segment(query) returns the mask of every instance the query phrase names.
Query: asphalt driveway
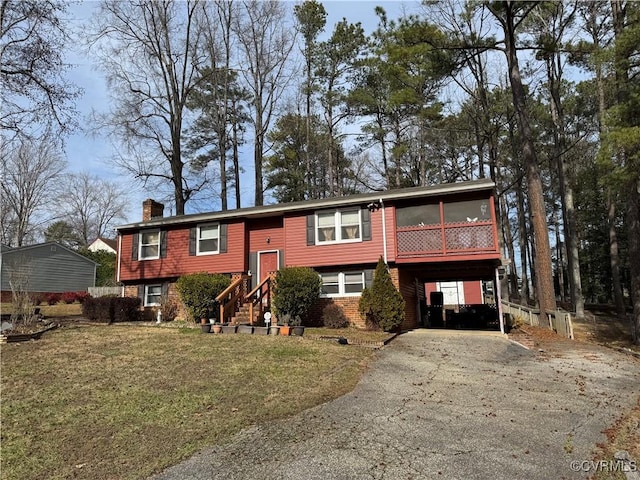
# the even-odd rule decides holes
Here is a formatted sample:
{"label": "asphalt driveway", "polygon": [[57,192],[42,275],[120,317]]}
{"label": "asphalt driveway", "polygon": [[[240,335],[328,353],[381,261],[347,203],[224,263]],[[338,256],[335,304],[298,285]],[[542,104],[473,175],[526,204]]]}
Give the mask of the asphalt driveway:
{"label": "asphalt driveway", "polygon": [[500,336],[468,332],[420,330],[403,334],[382,350],[370,369],[352,393],[283,421],[272,422],[240,432],[230,444],[212,447],[152,478],[156,479],[438,479],[562,479],[585,478],[596,443],[604,440],[603,430],[612,425],[622,412],[636,405],[640,394],[640,361],[604,348],[575,343],[557,353],[530,351]]}

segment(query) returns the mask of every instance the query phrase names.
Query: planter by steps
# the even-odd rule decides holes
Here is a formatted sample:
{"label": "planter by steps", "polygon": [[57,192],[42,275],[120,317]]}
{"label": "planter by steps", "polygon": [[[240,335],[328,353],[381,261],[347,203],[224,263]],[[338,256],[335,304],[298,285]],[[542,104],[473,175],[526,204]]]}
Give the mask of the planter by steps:
{"label": "planter by steps", "polygon": [[253,329],[253,334],[258,335],[267,335],[268,333],[268,327],[264,326],[254,326]]}
{"label": "planter by steps", "polygon": [[212,333],[217,334],[221,333],[222,331],[222,325],[220,324],[213,324],[211,328]]}
{"label": "planter by steps", "polygon": [[292,328],[292,335],[297,336],[303,336],[305,327],[303,326],[295,326],[293,327]]}
{"label": "planter by steps", "polygon": [[225,334],[235,334],[236,332],[237,326],[235,325],[223,325],[222,328],[222,333]]}
{"label": "planter by steps", "polygon": [[279,335],[280,326],[270,326],[269,329],[269,335]]}
{"label": "planter by steps", "polygon": [[291,327],[287,325],[283,325],[285,326],[280,326],[279,333],[282,336],[289,336],[291,332]]}
{"label": "planter by steps", "polygon": [[241,324],[237,326],[239,327],[238,328],[237,332],[240,333],[250,334],[253,333],[253,326],[248,324]]}

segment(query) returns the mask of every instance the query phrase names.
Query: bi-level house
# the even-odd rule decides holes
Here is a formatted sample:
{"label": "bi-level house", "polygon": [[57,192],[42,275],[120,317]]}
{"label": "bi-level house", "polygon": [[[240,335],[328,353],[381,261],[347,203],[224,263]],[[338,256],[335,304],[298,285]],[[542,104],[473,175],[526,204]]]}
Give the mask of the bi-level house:
{"label": "bi-level house", "polygon": [[[146,307],[157,305],[162,294],[175,292],[174,283],[181,275],[201,271],[230,274],[234,280],[235,294],[227,292],[223,315],[227,320],[251,302],[264,306],[269,294],[270,277],[280,268],[291,266],[305,266],[314,268],[322,278],[322,295],[314,310],[318,318],[324,305],[333,301],[341,306],[353,324],[364,325],[357,312],[358,300],[363,289],[370,284],[376,264],[381,256],[387,262],[394,282],[406,301],[406,318],[403,328],[413,328],[422,324],[431,302],[443,303],[438,291],[457,286],[475,300],[465,303],[483,303],[479,290],[482,283],[498,287],[497,277],[501,259],[498,242],[494,203],[494,185],[489,179],[427,187],[419,187],[225,211],[164,217],[162,204],[147,199],[143,204],[143,221],[118,227],[118,260],[117,279],[124,284],[126,294],[141,297]],[[263,310],[250,308],[252,323]]]}

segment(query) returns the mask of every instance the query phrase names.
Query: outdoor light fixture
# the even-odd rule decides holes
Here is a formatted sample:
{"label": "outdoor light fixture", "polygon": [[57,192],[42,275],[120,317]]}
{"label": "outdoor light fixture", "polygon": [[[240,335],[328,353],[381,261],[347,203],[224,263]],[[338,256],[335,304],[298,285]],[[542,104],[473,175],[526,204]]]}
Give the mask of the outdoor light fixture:
{"label": "outdoor light fixture", "polygon": [[378,210],[380,207],[380,203],[376,201],[372,202],[370,202],[367,206],[368,210],[372,212]]}

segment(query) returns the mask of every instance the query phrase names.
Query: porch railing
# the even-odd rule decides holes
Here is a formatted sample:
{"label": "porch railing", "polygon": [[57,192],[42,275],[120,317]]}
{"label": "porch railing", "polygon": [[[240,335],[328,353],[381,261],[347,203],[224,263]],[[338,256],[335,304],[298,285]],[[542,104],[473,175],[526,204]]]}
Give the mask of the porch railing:
{"label": "porch railing", "polygon": [[461,254],[494,252],[497,248],[493,232],[494,228],[492,222],[483,221],[483,222],[451,224],[441,224],[420,226],[402,227],[397,228],[397,246],[398,256],[402,258],[440,256]]}
{"label": "porch railing", "polygon": [[[573,339],[574,337],[571,318],[571,313],[560,310],[554,311],[546,311],[545,314],[549,320],[550,328],[566,338]],[[516,317],[519,317],[526,323],[533,326],[540,326],[539,319],[540,310],[506,301],[502,301],[503,313]]]}
{"label": "porch railing", "polygon": [[216,299],[219,304],[219,321],[225,324],[228,319],[233,317],[243,304],[249,288],[251,276],[243,274],[230,284]]}
{"label": "porch railing", "polygon": [[270,311],[271,307],[271,291],[272,279],[270,275],[263,279],[261,283],[245,296],[245,302],[249,304],[250,323],[253,324],[255,319],[257,318],[259,324],[265,311]]}

